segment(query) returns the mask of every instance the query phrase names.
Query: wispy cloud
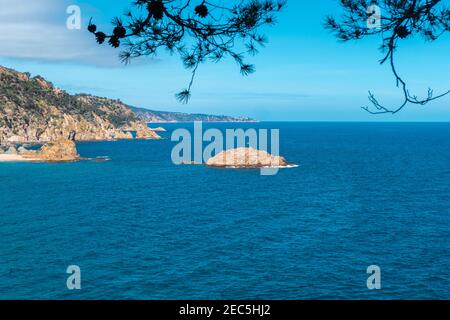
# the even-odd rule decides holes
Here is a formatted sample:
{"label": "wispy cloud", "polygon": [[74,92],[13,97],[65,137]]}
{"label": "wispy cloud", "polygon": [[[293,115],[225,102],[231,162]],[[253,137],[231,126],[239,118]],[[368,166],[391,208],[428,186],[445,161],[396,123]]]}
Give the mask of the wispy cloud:
{"label": "wispy cloud", "polygon": [[86,31],[86,25],[88,18],[84,16],[82,11],[82,20],[83,24],[81,30],[69,30],[66,26],[66,21],[69,16],[66,12],[67,7],[73,3],[63,0],[41,0],[37,1],[23,0],[0,0],[0,57],[46,61],[64,61],[77,62],[102,66],[120,66],[118,51],[106,46],[98,46],[91,34]]}

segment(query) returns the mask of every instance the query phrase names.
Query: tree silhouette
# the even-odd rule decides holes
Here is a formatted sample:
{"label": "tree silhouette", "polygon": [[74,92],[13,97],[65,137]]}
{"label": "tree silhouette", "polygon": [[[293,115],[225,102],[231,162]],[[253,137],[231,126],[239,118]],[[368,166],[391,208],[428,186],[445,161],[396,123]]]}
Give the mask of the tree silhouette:
{"label": "tree silhouette", "polygon": [[[369,90],[369,97],[372,107],[362,107],[367,111],[374,114],[390,113],[395,114],[409,104],[424,105],[429,102],[449,94],[450,90],[438,95],[434,95],[433,90],[429,88],[426,98],[420,98],[410,93],[406,82],[399,74],[396,67],[395,53],[402,40],[419,35],[428,41],[434,41],[450,30],[450,12],[448,4],[444,4],[445,0],[381,0],[377,1],[355,0],[340,0],[344,13],[343,17],[338,21],[332,16],[326,18],[325,25],[342,41],[358,40],[369,36],[380,35],[382,40],[381,50],[384,55],[380,62],[382,64],[388,61],[394,75],[397,87],[401,88],[404,98],[402,103],[396,107],[383,106]],[[379,28],[368,28],[368,23],[376,19],[380,19]],[[371,5],[377,5],[381,10],[381,17],[377,16]]]}
{"label": "tree silhouette", "polygon": [[[275,23],[275,14],[284,8],[286,2],[267,0],[226,1],[156,0],[135,0],[131,9],[121,17],[114,18],[113,23],[114,29],[110,35],[97,30],[97,26],[90,21],[88,30],[95,35],[97,41],[100,45],[107,40],[112,47],[125,49],[120,53],[121,62],[127,63],[134,58],[142,56],[156,56],[160,49],[165,49],[180,56],[185,67],[192,72],[189,86],[176,95],[179,102],[187,103],[191,95],[191,90],[197,70],[200,64],[209,60],[217,63],[228,56],[234,59],[240,68],[241,75],[247,75],[255,71],[255,67],[245,62],[245,58],[258,53],[258,46],[264,46],[267,40],[265,36],[259,33],[259,29],[265,25],[271,25]],[[230,6],[225,2],[235,2]]]}

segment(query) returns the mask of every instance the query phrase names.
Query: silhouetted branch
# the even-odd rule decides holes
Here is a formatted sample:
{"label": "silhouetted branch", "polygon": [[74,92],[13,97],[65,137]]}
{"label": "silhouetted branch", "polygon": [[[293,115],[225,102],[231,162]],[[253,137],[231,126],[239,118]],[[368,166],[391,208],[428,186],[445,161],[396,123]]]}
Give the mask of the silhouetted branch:
{"label": "silhouetted branch", "polygon": [[[433,90],[429,88],[426,98],[419,98],[409,92],[406,81],[397,73],[394,54],[401,40],[420,34],[428,41],[435,41],[446,32],[450,31],[450,11],[441,0],[383,0],[370,2],[363,0],[340,0],[345,12],[341,22],[337,22],[333,17],[326,17],[326,27],[333,31],[341,41],[358,40],[368,36],[381,35],[382,39],[381,50],[386,53],[379,63],[383,64],[388,60],[395,78],[397,87],[401,88],[404,98],[402,103],[396,107],[388,107],[381,104],[369,90],[369,98],[373,108],[363,106],[363,109],[373,114],[396,113],[409,104],[423,105],[449,94],[450,90],[438,95],[434,95]],[[366,21],[373,18],[374,12],[369,12],[368,7],[373,4],[377,5],[381,8],[382,16],[377,18],[381,19],[379,28],[369,29]]]}
{"label": "silhouetted branch", "polygon": [[[189,100],[196,72],[200,64],[208,60],[218,62],[227,56],[232,57],[239,66],[242,74],[247,75],[255,71],[254,66],[244,62],[246,56],[257,54],[257,45],[263,46],[267,39],[257,31],[264,25],[271,25],[275,23],[274,15],[285,7],[285,1],[260,0],[232,1],[150,0],[135,0],[133,8],[122,17],[113,19],[114,30],[110,35],[97,31],[97,26],[90,22],[88,30],[95,35],[97,42],[101,44],[107,41],[114,48],[125,47],[124,51],[120,53],[120,59],[125,63],[129,63],[131,59],[143,56],[152,56],[157,55],[159,49],[164,48],[170,52],[179,54],[185,67],[192,72],[190,83],[186,89],[176,95],[177,99],[185,103]],[[225,2],[236,4],[230,5]]]}

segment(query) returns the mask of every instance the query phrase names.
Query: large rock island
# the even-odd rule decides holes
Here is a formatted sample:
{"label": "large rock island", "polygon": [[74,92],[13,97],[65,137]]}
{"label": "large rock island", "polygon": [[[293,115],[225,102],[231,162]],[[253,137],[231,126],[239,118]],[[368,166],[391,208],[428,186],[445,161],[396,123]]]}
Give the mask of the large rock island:
{"label": "large rock island", "polygon": [[292,164],[287,162],[285,158],[278,156],[274,156],[266,152],[252,148],[238,148],[224,151],[209,159],[205,164],[210,167],[229,168],[269,168],[284,167],[295,166]]}

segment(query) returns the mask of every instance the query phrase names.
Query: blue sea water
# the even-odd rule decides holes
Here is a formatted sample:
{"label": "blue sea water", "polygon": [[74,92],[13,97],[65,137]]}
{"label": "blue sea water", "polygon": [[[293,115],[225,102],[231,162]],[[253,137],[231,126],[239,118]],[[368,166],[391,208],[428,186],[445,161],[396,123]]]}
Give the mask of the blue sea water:
{"label": "blue sea water", "polygon": [[[300,164],[298,168],[281,170],[276,176],[261,176],[258,170],[222,170],[196,166],[174,166],[169,155],[175,143],[170,141],[171,130],[181,127],[192,129],[192,124],[168,124],[164,140],[78,143],[79,154],[86,157],[110,156],[111,162],[88,161],[58,164],[0,163],[0,299],[387,299],[450,299],[450,123],[286,123],[225,124],[203,124],[207,127],[280,128],[280,153],[290,161]],[[81,269],[82,289],[70,291],[66,286],[66,267],[77,264]],[[368,290],[366,268],[377,264],[381,269],[381,290]]]}

